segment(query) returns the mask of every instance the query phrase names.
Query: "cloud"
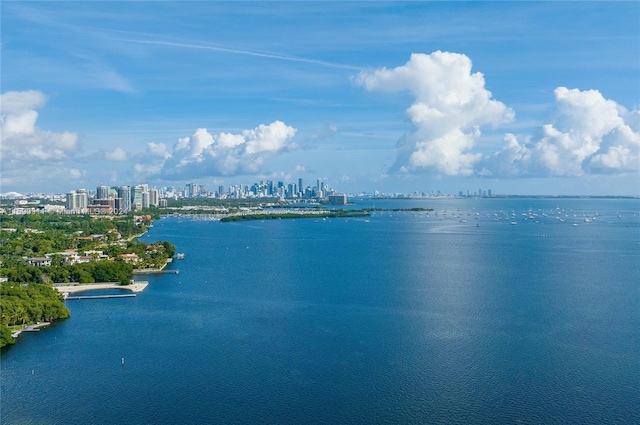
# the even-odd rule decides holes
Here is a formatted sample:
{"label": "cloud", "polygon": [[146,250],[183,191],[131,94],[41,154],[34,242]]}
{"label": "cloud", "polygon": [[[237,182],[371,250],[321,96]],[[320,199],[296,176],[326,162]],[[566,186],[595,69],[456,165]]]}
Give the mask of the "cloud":
{"label": "cloud", "polygon": [[136,93],[137,91],[127,79],[105,64],[94,64],[86,65],[86,78],[89,84],[93,86],[125,93]]}
{"label": "cloud", "polygon": [[370,91],[392,92],[408,92],[415,97],[415,102],[405,111],[415,128],[413,133],[403,136],[398,142],[398,157],[392,169],[409,172],[416,172],[428,170],[447,175],[473,175],[475,165],[483,155],[470,152],[481,133],[479,127],[486,125],[496,126],[513,120],[514,112],[499,101],[492,99],[492,93],[485,88],[485,80],[481,73],[472,73],[472,61],[464,54],[437,51],[431,54],[413,54],[406,64],[393,69],[384,68],[373,71],[360,72],[354,82]]}
{"label": "cloud", "polygon": [[8,92],[1,96],[2,101],[0,105],[3,114],[19,114],[27,110],[43,107],[46,103],[46,96],[38,91],[33,90],[29,91],[18,92],[14,91]]}
{"label": "cloud", "polygon": [[308,138],[310,140],[316,140],[329,138],[334,136],[338,132],[338,128],[335,124],[329,123],[325,123],[323,127],[310,135]]}
{"label": "cloud", "polygon": [[112,161],[125,161],[128,159],[128,155],[126,151],[120,147],[116,147],[112,152],[106,152],[105,155],[105,159]]}
{"label": "cloud", "polygon": [[25,166],[62,164],[68,161],[79,148],[77,133],[69,132],[56,133],[39,129],[36,124],[39,115],[36,109],[41,108],[46,104],[46,97],[42,92],[32,90],[19,92],[13,91],[1,95],[0,100],[1,109],[0,113],[1,135],[0,153],[4,179],[4,174],[8,171],[23,170]]}
{"label": "cloud", "polygon": [[605,99],[598,90],[583,91],[558,87],[555,91],[556,108],[552,123],[543,125],[537,138],[526,137],[522,143],[512,134],[506,134],[504,148],[486,160],[483,174],[497,176],[581,176],[587,174],[607,174],[640,171],[640,132],[638,127],[640,112],[636,110],[630,112],[612,100]]}
{"label": "cloud", "polygon": [[238,134],[225,133],[211,134],[204,128],[198,128],[191,137],[180,138],[170,152],[164,144],[148,143],[146,152],[147,163],[141,162],[135,165],[135,172],[149,176],[156,175],[169,180],[203,177],[208,176],[228,176],[260,172],[266,160],[275,155],[295,147],[292,140],[296,132],[295,128],[288,126],[280,121],[275,121],[268,125],[261,124],[254,129],[245,130]]}
{"label": "cloud", "polygon": [[160,143],[148,142],[146,150],[146,154],[156,157],[160,157],[164,159],[167,159],[171,157],[171,153],[167,149],[166,144]]}

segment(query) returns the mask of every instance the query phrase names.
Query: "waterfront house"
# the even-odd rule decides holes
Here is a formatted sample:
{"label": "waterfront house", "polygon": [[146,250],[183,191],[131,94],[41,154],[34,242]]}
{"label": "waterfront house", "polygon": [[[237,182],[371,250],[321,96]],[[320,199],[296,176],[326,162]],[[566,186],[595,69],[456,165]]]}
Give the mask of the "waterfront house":
{"label": "waterfront house", "polygon": [[46,257],[23,257],[23,258],[29,265],[36,266],[51,266],[51,259]]}

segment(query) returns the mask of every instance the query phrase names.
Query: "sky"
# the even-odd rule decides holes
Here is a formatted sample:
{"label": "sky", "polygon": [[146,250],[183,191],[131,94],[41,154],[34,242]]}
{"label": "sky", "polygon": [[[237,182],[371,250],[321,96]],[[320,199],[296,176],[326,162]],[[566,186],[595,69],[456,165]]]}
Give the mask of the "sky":
{"label": "sky", "polygon": [[453,193],[491,189],[493,193],[532,195],[640,195],[640,2],[364,2],[66,1],[26,2],[2,1],[1,5],[0,86],[1,96],[0,193],[63,193],[73,189],[146,183],[153,187],[182,187],[190,181],[214,190],[220,185],[248,185],[262,180],[314,183],[318,178],[341,193],[375,192],[392,193],[434,192]]}

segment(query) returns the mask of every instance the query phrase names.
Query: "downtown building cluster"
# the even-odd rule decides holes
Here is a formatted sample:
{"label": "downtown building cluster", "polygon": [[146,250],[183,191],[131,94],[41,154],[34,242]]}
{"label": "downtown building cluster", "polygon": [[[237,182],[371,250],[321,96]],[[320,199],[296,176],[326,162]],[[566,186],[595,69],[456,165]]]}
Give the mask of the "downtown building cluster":
{"label": "downtown building cluster", "polygon": [[196,198],[240,199],[251,198],[269,198],[311,200],[326,200],[331,203],[346,204],[347,200],[345,195],[340,194],[328,187],[321,179],[317,179],[315,186],[303,186],[303,180],[299,178],[296,183],[286,184],[282,182],[264,181],[258,182],[251,185],[232,185],[227,188],[221,184],[216,191],[209,191],[205,186],[195,183],[187,183],[181,190],[174,187],[150,188],[146,183],[133,186],[118,186],[110,187],[103,185],[98,186],[94,192],[83,189],[72,190],[66,194],[64,212],[72,214],[125,214],[131,211],[137,211],[151,207],[167,207],[167,199]]}
{"label": "downtown building cluster", "polygon": [[162,193],[165,197],[188,198],[206,197],[223,199],[228,198],[240,199],[245,198],[269,198],[292,199],[324,199],[331,195],[337,195],[336,191],[332,189],[324,182],[318,178],[314,186],[304,186],[303,179],[299,178],[296,182],[286,184],[281,181],[276,182],[269,180],[257,182],[250,185],[230,185],[228,188],[223,185],[219,185],[215,191],[210,191],[204,186],[193,183],[187,183],[183,191],[178,191],[174,188],[164,188]]}
{"label": "downtown building cluster", "polygon": [[72,190],[66,194],[65,212],[83,214],[83,213],[98,214],[125,214],[131,211],[135,211],[151,207],[166,206],[166,200],[161,199],[158,189],[148,187],[147,183],[134,186],[123,186],[111,187],[100,185],[93,194],[85,189],[80,189]]}

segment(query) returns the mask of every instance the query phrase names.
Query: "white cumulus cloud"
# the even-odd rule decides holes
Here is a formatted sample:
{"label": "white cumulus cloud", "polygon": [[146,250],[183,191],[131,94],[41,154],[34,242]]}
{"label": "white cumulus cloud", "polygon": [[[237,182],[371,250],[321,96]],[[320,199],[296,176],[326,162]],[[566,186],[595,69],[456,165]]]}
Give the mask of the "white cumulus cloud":
{"label": "white cumulus cloud", "polygon": [[126,151],[120,147],[116,147],[113,151],[105,153],[105,159],[112,161],[125,161],[128,159],[128,155]]}
{"label": "white cumulus cloud", "polygon": [[138,174],[159,175],[167,179],[177,179],[210,176],[227,176],[259,172],[268,158],[295,147],[292,140],[296,132],[295,128],[291,127],[280,121],[275,121],[267,125],[262,124],[253,129],[245,130],[238,134],[225,133],[213,134],[204,128],[197,129],[192,136],[178,139],[171,152],[164,144],[148,143],[145,158],[149,159],[148,163],[137,163],[135,169]]}
{"label": "white cumulus cloud", "polygon": [[36,109],[41,108],[46,104],[46,96],[41,92],[32,90],[19,92],[13,91],[2,94],[0,98],[0,124],[1,138],[0,149],[3,174],[12,170],[21,170],[27,165],[32,167],[34,164],[41,163],[45,165],[60,164],[69,160],[79,148],[78,137],[76,133],[70,132],[57,133],[40,129],[36,124],[39,115]]}
{"label": "white cumulus cloud", "polygon": [[520,143],[513,134],[506,135],[504,148],[486,161],[485,168],[487,174],[498,176],[510,175],[515,176],[579,176],[587,174],[636,172],[640,170],[640,133],[638,127],[638,111],[628,111],[613,100],[605,99],[598,90],[582,90],[559,87],[554,91],[556,106],[553,122],[542,126],[539,137],[528,137]]}
{"label": "white cumulus cloud", "polygon": [[398,140],[398,156],[394,168],[410,172],[429,170],[446,175],[469,175],[473,173],[474,166],[483,156],[471,152],[480,133],[479,127],[486,125],[496,126],[513,120],[514,112],[502,103],[492,98],[492,93],[485,88],[484,76],[478,72],[472,73],[472,61],[464,54],[437,51],[431,54],[412,54],[410,60],[404,65],[391,69],[384,68],[360,73],[355,81],[370,91],[397,92],[408,92],[415,97],[415,101],[406,111],[416,130]]}

